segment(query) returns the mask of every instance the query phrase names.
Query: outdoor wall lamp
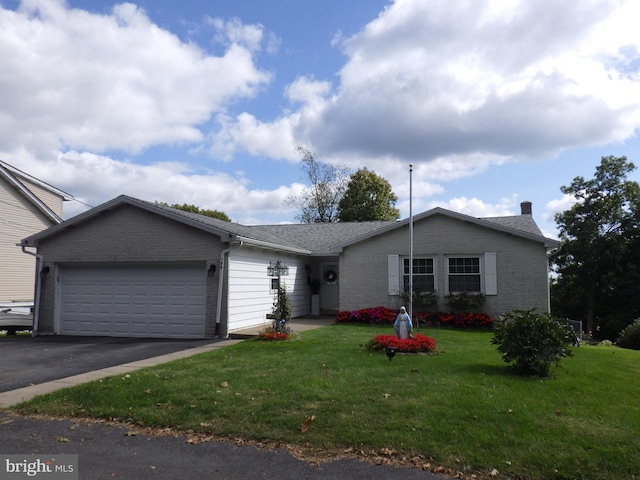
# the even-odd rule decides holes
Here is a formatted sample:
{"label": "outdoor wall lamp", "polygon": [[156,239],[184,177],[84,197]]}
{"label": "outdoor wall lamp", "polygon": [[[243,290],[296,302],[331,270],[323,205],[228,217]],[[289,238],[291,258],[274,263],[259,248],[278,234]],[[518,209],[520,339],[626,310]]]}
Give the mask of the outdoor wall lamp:
{"label": "outdoor wall lamp", "polygon": [[269,277],[273,277],[288,276],[289,272],[289,269],[285,262],[279,260],[275,262],[271,261],[267,269],[267,274]]}

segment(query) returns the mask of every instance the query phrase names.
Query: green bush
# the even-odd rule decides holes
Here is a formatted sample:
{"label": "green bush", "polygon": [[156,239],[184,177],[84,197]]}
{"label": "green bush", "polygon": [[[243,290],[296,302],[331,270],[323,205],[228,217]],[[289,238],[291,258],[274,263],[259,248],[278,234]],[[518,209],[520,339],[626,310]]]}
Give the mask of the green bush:
{"label": "green bush", "polygon": [[500,316],[495,326],[495,332],[491,342],[498,346],[497,350],[501,353],[504,361],[512,365],[517,374],[529,375],[548,376],[551,363],[558,364],[562,357],[571,356],[571,351],[567,348],[574,343],[576,337],[574,331],[569,325],[558,320],[548,313],[539,314],[531,310],[526,311],[517,310]]}
{"label": "green bush", "polygon": [[617,345],[620,347],[625,348],[636,350],[640,350],[640,317],[623,329],[617,341]]}

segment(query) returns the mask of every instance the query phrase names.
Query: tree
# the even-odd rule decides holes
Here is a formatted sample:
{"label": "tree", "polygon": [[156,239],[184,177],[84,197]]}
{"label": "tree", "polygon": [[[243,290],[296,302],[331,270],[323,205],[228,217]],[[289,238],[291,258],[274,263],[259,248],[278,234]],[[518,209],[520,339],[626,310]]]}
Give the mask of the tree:
{"label": "tree", "polygon": [[300,209],[295,218],[303,223],[324,223],[337,221],[337,212],[338,204],[345,191],[348,180],[349,171],[346,167],[320,162],[316,154],[302,147],[296,147],[296,151],[301,157],[300,164],[306,179],[311,184],[297,197],[292,197],[287,201]]}
{"label": "tree", "polygon": [[347,188],[338,205],[338,219],[343,222],[366,221],[391,221],[396,220],[400,217],[400,213],[395,204],[398,198],[393,192],[387,180],[364,168],[357,171],[351,175]]}
{"label": "tree", "polygon": [[554,313],[569,317],[585,319],[587,332],[596,334],[599,327],[601,336],[616,335],[640,313],[639,285],[640,269],[638,262],[640,242],[640,187],[637,182],[626,180],[627,174],[636,167],[624,157],[603,156],[593,179],[586,180],[582,177],[576,177],[569,186],[560,187],[562,192],[575,198],[576,202],[570,209],[556,215],[555,219],[560,231],[561,246],[551,257],[556,271],[559,275],[552,285],[552,299]]}
{"label": "tree", "polygon": [[[224,212],[216,210],[205,209],[201,209],[194,205],[185,204],[180,205],[178,204],[174,204],[169,207],[184,211],[198,214],[210,217],[219,219],[224,221],[231,222],[231,220]],[[161,204],[169,206],[166,202]]]}

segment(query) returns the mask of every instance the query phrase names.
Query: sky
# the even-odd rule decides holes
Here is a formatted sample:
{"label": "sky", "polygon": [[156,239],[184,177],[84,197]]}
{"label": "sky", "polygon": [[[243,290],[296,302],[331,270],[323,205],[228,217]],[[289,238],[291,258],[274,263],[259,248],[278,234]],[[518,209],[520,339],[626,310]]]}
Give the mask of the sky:
{"label": "sky", "polygon": [[[319,160],[352,169],[368,168],[389,181],[397,197],[402,218],[437,206],[478,217],[519,215],[521,201],[533,202],[533,216],[545,235],[557,238],[554,214],[570,207],[572,201],[559,190],[578,176],[591,179],[603,155],[624,156],[639,166],[637,133],[640,126],[640,3],[635,0],[283,0],[140,0],[129,4],[103,0],[0,0],[0,159],[76,197],[63,206],[66,219],[122,194],[146,200],[192,205],[224,211],[232,220],[246,225],[294,222],[297,209],[286,200],[299,195],[306,183],[295,147],[302,147],[318,155]],[[636,170],[629,178],[640,181]]]}

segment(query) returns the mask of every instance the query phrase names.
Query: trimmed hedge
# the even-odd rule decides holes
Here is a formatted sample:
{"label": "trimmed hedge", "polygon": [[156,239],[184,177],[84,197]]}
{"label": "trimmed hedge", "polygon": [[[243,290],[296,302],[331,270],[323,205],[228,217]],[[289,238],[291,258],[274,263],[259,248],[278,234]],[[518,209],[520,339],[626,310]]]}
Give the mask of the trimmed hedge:
{"label": "trimmed hedge", "polygon": [[[439,312],[419,312],[414,315],[412,321],[414,327],[417,321],[420,325],[434,326],[438,325],[446,327],[469,328],[491,327],[493,324],[493,318],[483,313],[461,313]],[[348,323],[393,324],[399,312],[385,307],[380,306],[378,307],[352,311],[342,311],[338,313],[335,319],[335,323]]]}

